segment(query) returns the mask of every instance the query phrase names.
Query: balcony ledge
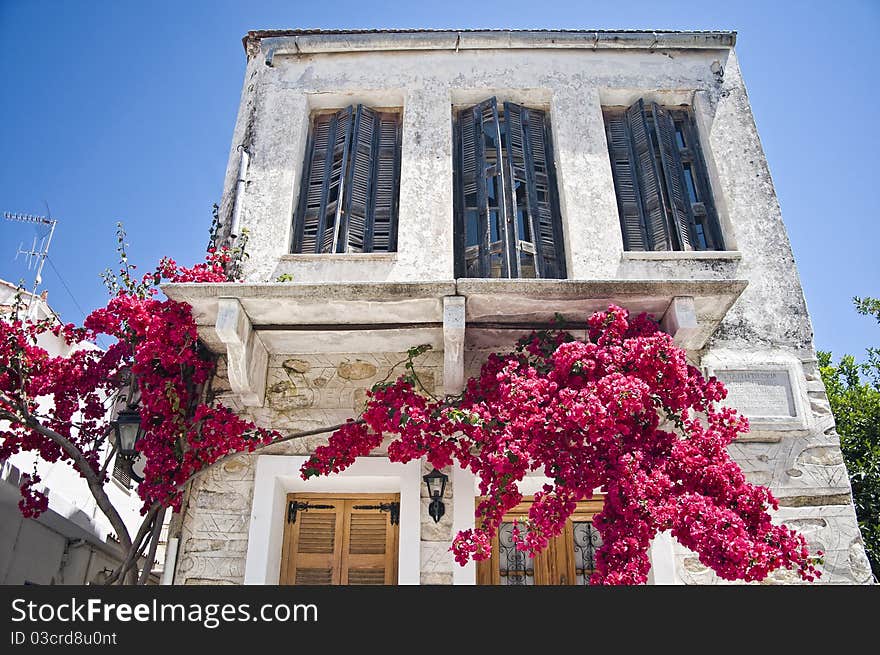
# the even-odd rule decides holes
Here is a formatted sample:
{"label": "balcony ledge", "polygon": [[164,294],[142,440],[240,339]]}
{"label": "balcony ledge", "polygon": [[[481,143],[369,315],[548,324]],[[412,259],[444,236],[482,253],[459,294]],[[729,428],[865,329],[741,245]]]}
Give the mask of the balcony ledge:
{"label": "balcony ledge", "polygon": [[202,339],[208,348],[229,358],[230,383],[248,405],[261,405],[267,356],[277,354],[342,353],[403,351],[412,346],[429,342],[436,350],[505,348],[529,331],[555,325],[555,317],[561,313],[570,329],[582,328],[588,315],[616,303],[635,313],[648,312],[687,350],[701,350],[748,283],[743,280],[523,280],[470,278],[444,281],[323,283],[188,283],[163,285],[162,289],[169,298],[190,304]]}

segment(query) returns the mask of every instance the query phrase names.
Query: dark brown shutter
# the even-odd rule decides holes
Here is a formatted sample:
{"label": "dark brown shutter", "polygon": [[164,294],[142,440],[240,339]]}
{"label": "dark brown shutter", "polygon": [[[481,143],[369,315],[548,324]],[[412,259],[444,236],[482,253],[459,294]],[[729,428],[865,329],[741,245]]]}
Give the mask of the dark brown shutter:
{"label": "dark brown shutter", "polygon": [[[504,132],[507,155],[507,215],[514,234],[512,260],[514,277],[521,277],[520,262],[517,245],[523,240],[534,243],[537,278],[565,278],[564,259],[562,255],[562,231],[557,199],[553,157],[548,119],[544,111],[528,108],[509,102],[504,102]],[[525,226],[528,234],[519,234],[519,225],[517,219],[517,188],[520,184],[525,190]]]}
{"label": "dark brown shutter", "polygon": [[640,99],[626,110],[627,121],[640,193],[647,237],[646,249],[658,251],[673,249],[668,219],[664,202],[660,174],[655,157],[651,134],[649,129],[643,101]]}
{"label": "dark brown shutter", "polygon": [[369,108],[358,105],[353,118],[351,145],[351,160],[347,168],[347,179],[344,185],[346,192],[344,219],[340,227],[340,235],[337,252],[364,252],[364,241],[368,223],[372,214],[373,166],[375,150],[376,114]]}
{"label": "dark brown shutter", "polygon": [[[476,194],[477,230],[479,234],[477,246],[478,277],[490,277],[492,247],[498,250],[500,243],[505,243],[504,234],[507,227],[505,203],[499,201],[499,241],[492,243],[491,234],[488,185],[493,178],[503,175],[503,167],[499,159],[501,144],[501,134],[496,99],[492,97],[484,102],[459,112],[457,119],[459,133],[458,138],[460,150],[458,157],[459,165],[459,190],[462,208],[468,210],[467,197]],[[502,276],[509,277],[509,254],[502,246]],[[465,258],[465,243],[460,239],[458,244],[461,254],[456,253],[458,257]],[[497,147],[494,154],[487,149],[487,140],[493,140]],[[459,218],[460,235],[464,235],[466,227],[464,218]]]}
{"label": "dark brown shutter", "polygon": [[610,158],[620,218],[625,251],[642,251],[649,250],[634,155],[628,129],[626,115],[622,112],[608,112],[605,118]]}
{"label": "dark brown shutter", "polygon": [[348,107],[335,113],[320,115],[314,118],[306,153],[306,158],[303,168],[300,196],[295,222],[292,251],[296,253],[323,253],[334,252],[339,237],[338,230],[340,222],[350,142],[353,108]]}
{"label": "dark brown shutter", "polygon": [[683,250],[695,250],[696,238],[694,220],[690,200],[686,195],[684,173],[678,146],[675,140],[675,125],[670,114],[655,103],[652,107],[655,132],[659,149],[668,201],[677,248]]}
{"label": "dark brown shutter", "polygon": [[351,155],[346,185],[346,203],[337,252],[387,252],[396,250],[396,229],[400,149],[400,115],[395,113],[381,113],[359,104],[353,120]]}
{"label": "dark brown shutter", "polygon": [[365,252],[394,252],[397,248],[397,226],[401,149],[401,113],[376,113],[374,133],[375,153],[373,164],[372,218],[368,222],[365,237]]}

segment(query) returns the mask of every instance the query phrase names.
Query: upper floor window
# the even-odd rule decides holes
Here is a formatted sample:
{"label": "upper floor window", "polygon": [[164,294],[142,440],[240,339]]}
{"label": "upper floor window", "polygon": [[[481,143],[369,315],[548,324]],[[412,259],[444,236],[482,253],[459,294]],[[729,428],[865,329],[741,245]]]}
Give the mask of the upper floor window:
{"label": "upper floor window", "polygon": [[606,109],[604,115],[614,181],[625,248],[632,251],[695,250],[724,250],[724,245],[692,112],[686,108],[664,108],[655,103],[647,104],[641,99],[628,108]]}
{"label": "upper floor window", "polygon": [[549,117],[546,112],[506,101],[500,109],[494,97],[474,106],[458,111],[455,116],[454,180],[455,184],[455,277],[566,278],[561,222],[557,194]]}
{"label": "upper floor window", "polygon": [[363,253],[396,251],[401,141],[400,112],[374,109],[359,104],[335,112],[318,113],[313,115],[303,168],[299,200],[294,219],[292,253]]}

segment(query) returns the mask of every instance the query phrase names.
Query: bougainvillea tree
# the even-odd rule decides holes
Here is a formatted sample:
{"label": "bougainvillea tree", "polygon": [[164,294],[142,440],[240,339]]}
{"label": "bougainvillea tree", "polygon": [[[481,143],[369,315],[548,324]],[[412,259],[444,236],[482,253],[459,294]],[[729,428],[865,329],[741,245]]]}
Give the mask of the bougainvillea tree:
{"label": "bougainvillea tree", "polygon": [[[535,332],[509,354],[493,354],[460,396],[432,397],[419,382],[413,362],[426,348],[410,350],[403,376],[372,387],[363,414],[341,425],[284,435],[256,426],[204,393],[214,369],[214,360],[200,345],[190,306],[157,296],[159,282],[229,282],[229,250],[209,250],[206,262],[187,269],[165,258],[154,271],[138,279],[124,252],[124,234],[120,234],[121,271],[105,277],[112,294],[107,306],[90,313],[82,327],[23,320],[15,313],[0,322],[0,460],[22,451],[35,451],[44,461],[67,461],[82,477],[115,531],[127,555],[108,581],[145,581],[150,564],[136,577],[138,557],[152,558],[166,507],[179,508],[187,482],[225,458],[293,438],[332,431],[328,444],[318,448],[303,468],[303,478],[339,471],[385,444],[390,459],[403,462],[424,457],[437,469],[456,464],[476,474],[484,500],[478,505],[476,527],[456,535],[452,548],[459,563],[488,557],[491,541],[506,513],[523,499],[518,486],[526,474],[538,470],[549,480],[531,506],[527,523],[514,532],[519,548],[535,555],[561,530],[577,504],[600,488],[606,503],[594,521],[603,538],[592,583],[637,584],[647,580],[649,542],[658,532],[667,530],[725,579],[760,580],[779,567],[793,568],[807,581],[819,575],[802,535],[772,522],[768,509],[778,507],[768,488],[749,484],[725,447],[747,428],[747,420],[719,404],[726,394],[718,380],[703,378],[672,340],[644,315],[630,319],[626,311],[614,306],[589,318],[589,339],[577,340],[563,330]],[[102,487],[108,480],[109,403],[118,401],[120,392],[128,404],[137,403],[145,435],[136,446],[144,460],[143,481],[137,486],[145,519],[132,537]],[[24,478],[20,506],[24,516],[36,516],[48,507],[35,475]],[[47,330],[63,338],[73,351],[67,357],[51,357],[36,341]],[[81,346],[103,334],[116,340],[107,350]]]}
{"label": "bougainvillea tree", "polygon": [[[48,319],[30,322],[18,308],[0,320],[0,461],[22,451],[32,451],[46,462],[66,461],[81,475],[126,552],[125,560],[109,580],[132,579],[126,575],[142,554],[154,552],[165,507],[179,508],[185,483],[197,473],[227,455],[248,450],[282,437],[238,417],[232,410],[203,396],[202,388],[214,371],[214,361],[199,344],[195,323],[188,305],[157,297],[159,282],[226,282],[231,250],[209,250],[205,262],[187,269],[166,258],[154,271],[138,279],[125,253],[124,232],[119,232],[119,248],[122,266],[118,273],[104,274],[111,296],[106,306],[89,314],[82,328]],[[101,460],[112,431],[108,406],[119,401],[122,392],[122,402],[138,406],[145,435],[136,445],[144,462],[144,480],[137,486],[145,517],[137,534],[132,536],[104,490],[113,453]],[[48,499],[39,489],[40,477],[36,472],[24,475],[19,506],[25,517],[35,517],[48,508]],[[67,356],[51,356],[37,342],[47,331],[62,339],[71,351]],[[104,334],[115,341],[106,351],[90,345]]]}
{"label": "bougainvillea tree", "polygon": [[794,568],[804,581],[820,575],[803,537],[783,525],[773,524],[768,510],[779,506],[767,487],[751,485],[725,449],[749,424],[733,410],[718,405],[727,394],[721,383],[687,364],[685,353],[645,315],[630,319],[625,309],[613,306],[589,317],[589,339],[577,341],[565,331],[539,331],[520,341],[514,353],[489,356],[478,377],[469,380],[461,397],[427,398],[411,365],[406,375],[372,390],[362,421],[352,421],[332,435],[327,446],[319,447],[302,468],[302,478],[341,471],[385,442],[390,460],[404,462],[424,457],[437,469],[455,464],[475,473],[483,499],[477,507],[476,527],[457,534],[452,547],[458,563],[489,558],[491,540],[507,512],[523,500],[518,485],[529,472],[539,471],[550,481],[535,496],[524,526],[515,526],[514,539],[519,549],[535,555],[546,547],[550,538],[560,534],[579,501],[590,498],[598,488],[604,496],[604,508],[593,520],[602,537],[591,584],[640,584],[648,580],[650,539],[666,529],[725,580],[760,580],[779,567]]}

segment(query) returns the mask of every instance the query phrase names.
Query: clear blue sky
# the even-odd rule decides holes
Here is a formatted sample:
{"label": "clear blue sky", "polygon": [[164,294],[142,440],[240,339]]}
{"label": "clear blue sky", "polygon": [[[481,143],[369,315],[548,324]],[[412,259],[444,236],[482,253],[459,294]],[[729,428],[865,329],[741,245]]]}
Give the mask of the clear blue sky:
{"label": "clear blue sky", "polygon": [[[878,121],[880,1],[791,2],[523,1],[360,2],[97,1],[0,0],[0,76],[4,92],[0,107],[0,211],[46,213],[46,203],[59,221],[41,288],[50,290],[50,302],[68,322],[82,322],[82,314],[106,302],[99,272],[115,264],[115,223],[122,220],[128,231],[133,261],[148,269],[165,253],[187,264],[199,260],[206,244],[212,202],[218,203],[246,64],[240,39],[248,29],[295,28],[425,28],[737,29],[737,50],[812,315],[818,348],[861,355],[867,345],[880,345],[877,323],[854,312],[849,298],[855,295],[880,295],[880,216],[877,203]],[[19,242],[31,243],[34,229],[0,220],[0,278],[33,281],[22,260],[13,261]],[[72,300],[55,270],[59,272],[77,301]]]}

